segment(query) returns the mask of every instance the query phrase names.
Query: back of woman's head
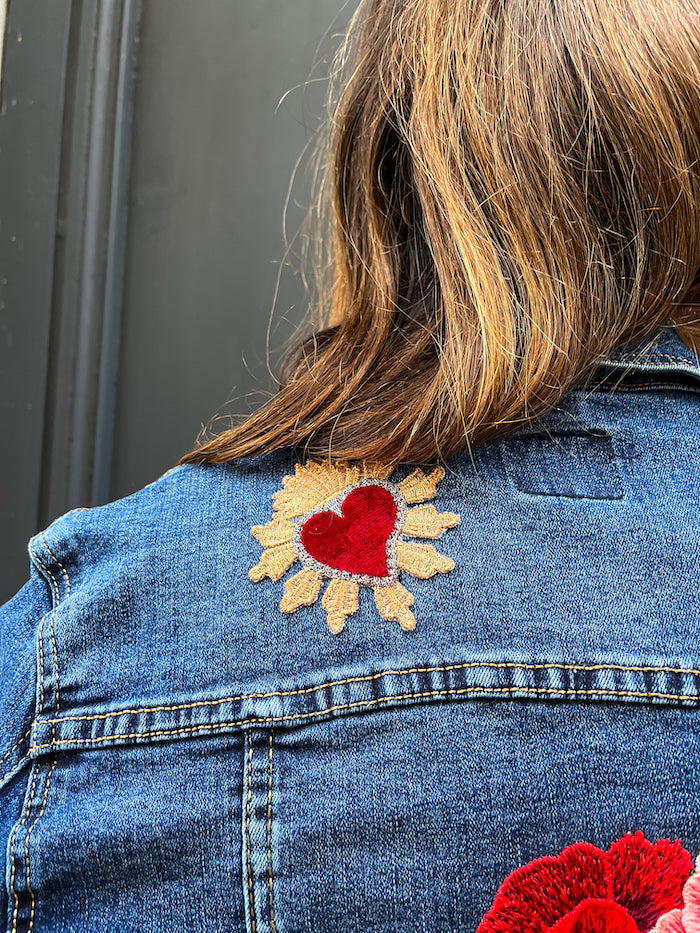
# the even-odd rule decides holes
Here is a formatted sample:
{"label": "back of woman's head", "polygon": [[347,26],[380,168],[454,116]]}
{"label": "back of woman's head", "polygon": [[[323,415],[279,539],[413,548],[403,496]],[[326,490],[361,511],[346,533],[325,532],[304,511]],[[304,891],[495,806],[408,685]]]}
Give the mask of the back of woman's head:
{"label": "back of woman's head", "polygon": [[551,409],[566,391],[592,374],[597,358],[673,319],[697,300],[700,235],[700,8],[691,0],[363,0],[336,63],[343,83],[332,110],[319,203],[328,225],[318,233],[317,332],[287,357],[280,392],[254,415],[185,456],[182,462],[219,462],[295,445],[313,456],[422,463],[505,434]]}

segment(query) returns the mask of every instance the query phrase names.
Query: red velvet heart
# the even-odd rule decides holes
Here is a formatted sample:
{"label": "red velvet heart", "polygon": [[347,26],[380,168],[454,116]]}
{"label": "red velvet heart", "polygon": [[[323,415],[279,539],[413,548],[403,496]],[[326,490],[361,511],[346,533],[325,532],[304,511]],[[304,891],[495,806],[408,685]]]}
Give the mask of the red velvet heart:
{"label": "red velvet heart", "polygon": [[396,501],[388,489],[376,484],[367,484],[352,490],[345,496],[342,505],[342,516],[333,511],[325,510],[312,514],[303,524],[300,534],[301,543],[309,555],[326,566],[353,574],[380,577],[389,577],[387,544],[396,524],[398,511]]}

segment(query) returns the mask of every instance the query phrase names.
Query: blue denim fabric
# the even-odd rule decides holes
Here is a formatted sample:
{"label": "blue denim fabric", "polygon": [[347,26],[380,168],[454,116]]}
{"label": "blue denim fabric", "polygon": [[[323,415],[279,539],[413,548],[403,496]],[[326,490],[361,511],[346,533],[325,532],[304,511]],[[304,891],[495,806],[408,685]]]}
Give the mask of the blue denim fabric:
{"label": "blue denim fabric", "polygon": [[[367,588],[341,634],[330,633],[321,600],[287,614],[279,606],[286,579],[252,581],[248,574],[263,550],[250,529],[272,518],[273,495],[298,463],[290,450],[218,467],[178,467],[132,496],[100,508],[70,511],[29,542],[31,580],[0,612],[0,831],[6,843],[3,915],[11,932],[185,931],[442,933],[474,930],[504,877],[521,864],[582,839],[604,847],[628,830],[683,841],[693,856],[700,851],[700,586],[700,364],[672,329],[662,329],[601,363],[612,384],[574,389],[548,414],[506,440],[450,457],[433,504],[461,518],[433,544],[456,566],[426,579],[400,576],[415,598],[413,632],[381,617]],[[397,483],[415,468],[405,466],[391,480]]]}

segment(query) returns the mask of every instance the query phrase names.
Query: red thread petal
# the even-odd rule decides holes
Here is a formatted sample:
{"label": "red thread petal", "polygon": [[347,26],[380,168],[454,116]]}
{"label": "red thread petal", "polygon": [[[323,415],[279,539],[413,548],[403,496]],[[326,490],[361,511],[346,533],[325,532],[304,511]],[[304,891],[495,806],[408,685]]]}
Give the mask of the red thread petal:
{"label": "red thread petal", "polygon": [[577,843],[566,848],[557,856],[545,856],[518,869],[506,878],[496,894],[493,905],[477,929],[477,933],[538,933],[548,929],[564,917],[582,901],[589,898],[610,899],[611,887],[604,852],[589,843]]}
{"label": "red thread petal", "polygon": [[638,927],[628,912],[619,905],[607,900],[591,899],[580,903],[575,909],[551,927],[548,933],[639,933]]}
{"label": "red thread petal", "polygon": [[659,840],[653,844],[638,830],[634,835],[627,834],[612,844],[605,857],[610,870],[612,885],[612,894],[614,901],[625,907],[643,933],[651,929],[661,914],[683,906],[682,889],[692,870],[692,858],[679,841]]}

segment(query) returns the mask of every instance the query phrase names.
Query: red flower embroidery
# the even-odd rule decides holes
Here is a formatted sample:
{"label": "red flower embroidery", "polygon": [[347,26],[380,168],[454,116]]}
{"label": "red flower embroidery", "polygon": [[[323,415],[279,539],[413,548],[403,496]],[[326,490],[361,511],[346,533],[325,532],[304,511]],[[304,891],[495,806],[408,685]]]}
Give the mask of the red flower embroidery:
{"label": "red flower embroidery", "polygon": [[691,857],[678,841],[660,840],[652,844],[638,831],[635,835],[627,834],[612,844],[607,853],[588,843],[577,843],[564,849],[560,855],[540,858],[513,872],[499,888],[492,907],[477,929],[477,933],[649,933],[661,914],[683,906],[682,890],[692,868]]}
{"label": "red flower embroidery", "polygon": [[695,861],[694,873],[685,884],[683,891],[683,897],[684,905],[682,909],[675,909],[663,914],[659,919],[653,929],[652,933],[700,933],[700,854]]}

